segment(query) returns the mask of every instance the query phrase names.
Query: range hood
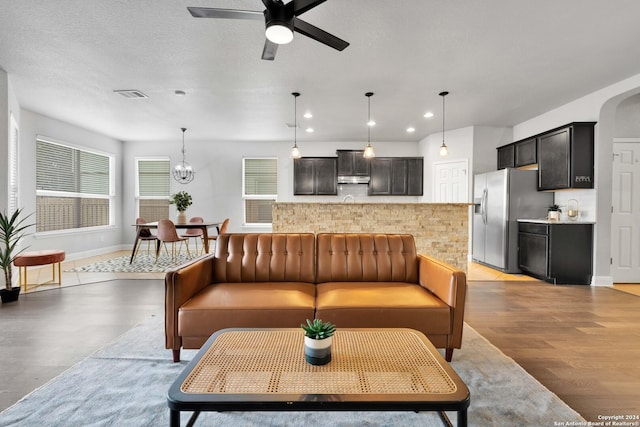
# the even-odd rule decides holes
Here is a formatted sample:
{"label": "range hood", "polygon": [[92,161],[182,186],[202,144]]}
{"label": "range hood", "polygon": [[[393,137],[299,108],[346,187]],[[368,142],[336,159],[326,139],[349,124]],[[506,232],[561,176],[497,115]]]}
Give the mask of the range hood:
{"label": "range hood", "polygon": [[370,180],[370,176],[365,176],[359,175],[349,176],[339,175],[338,178],[338,184],[368,184]]}

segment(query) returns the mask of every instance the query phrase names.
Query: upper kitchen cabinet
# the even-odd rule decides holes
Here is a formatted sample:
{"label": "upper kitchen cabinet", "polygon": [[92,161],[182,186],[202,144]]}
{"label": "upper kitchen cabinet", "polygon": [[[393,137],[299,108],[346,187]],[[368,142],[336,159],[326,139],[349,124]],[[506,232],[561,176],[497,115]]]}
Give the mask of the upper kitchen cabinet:
{"label": "upper kitchen cabinet", "polygon": [[515,168],[537,164],[537,143],[536,138],[531,138],[514,143],[515,159]]}
{"label": "upper kitchen cabinet", "polygon": [[401,195],[418,196],[423,194],[423,158],[404,157],[384,158],[377,157],[370,160],[370,180],[368,190],[368,195]]}
{"label": "upper kitchen cabinet", "polygon": [[294,195],[337,195],[337,158],[333,157],[303,157],[294,160]]}
{"label": "upper kitchen cabinet", "polygon": [[363,150],[337,150],[338,161],[338,176],[369,176],[369,160],[363,157]]}
{"label": "upper kitchen cabinet", "polygon": [[511,168],[515,167],[515,147],[513,143],[497,148],[497,169]]}
{"label": "upper kitchen cabinet", "polygon": [[553,190],[573,188],[594,188],[594,122],[575,122],[537,136],[538,170],[538,190]]}

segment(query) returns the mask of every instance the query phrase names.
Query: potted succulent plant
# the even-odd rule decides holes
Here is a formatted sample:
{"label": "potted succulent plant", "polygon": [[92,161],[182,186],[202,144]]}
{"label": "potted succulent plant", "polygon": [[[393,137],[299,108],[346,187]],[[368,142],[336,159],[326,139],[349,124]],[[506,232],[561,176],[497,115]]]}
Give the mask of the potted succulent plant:
{"label": "potted succulent plant", "polygon": [[26,235],[26,229],[32,225],[23,223],[28,217],[20,219],[21,209],[17,209],[10,217],[6,212],[0,212],[0,266],[3,270],[5,283],[5,288],[0,289],[0,297],[3,303],[15,301],[19,298],[20,287],[13,288],[12,283],[12,264],[16,257],[27,248],[23,248],[17,251],[17,245],[20,239]]}
{"label": "potted succulent plant", "polygon": [[548,207],[548,220],[553,220],[557,221],[560,220],[561,211],[560,207],[556,204],[554,204]]}
{"label": "potted succulent plant", "polygon": [[185,224],[187,221],[185,212],[188,207],[192,205],[192,196],[185,191],[181,191],[170,196],[169,204],[175,204],[178,212],[177,219],[177,224]]}
{"label": "potted succulent plant", "polygon": [[305,324],[300,324],[305,333],[304,342],[305,360],[312,365],[323,365],[331,362],[331,354],[332,338],[337,327],[329,322],[325,322],[320,319],[315,319],[311,322],[308,318]]}

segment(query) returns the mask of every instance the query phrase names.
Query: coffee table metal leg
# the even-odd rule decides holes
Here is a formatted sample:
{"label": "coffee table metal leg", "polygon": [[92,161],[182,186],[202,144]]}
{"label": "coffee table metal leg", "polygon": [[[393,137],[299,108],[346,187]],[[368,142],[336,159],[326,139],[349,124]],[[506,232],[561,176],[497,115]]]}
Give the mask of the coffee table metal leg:
{"label": "coffee table metal leg", "polygon": [[[440,417],[445,426],[449,427],[453,427],[453,426],[450,420],[444,411],[438,411],[438,414]],[[458,415],[458,424],[460,421],[460,419]]]}
{"label": "coffee table metal leg", "polygon": [[192,427],[197,419],[200,413],[200,411],[195,411],[190,418],[187,424],[186,423],[186,427]]}
{"label": "coffee table metal leg", "polygon": [[180,411],[170,409],[170,427],[180,427]]}
{"label": "coffee table metal leg", "polygon": [[457,425],[460,427],[467,427],[467,410],[465,409],[466,410],[458,411],[458,416]]}

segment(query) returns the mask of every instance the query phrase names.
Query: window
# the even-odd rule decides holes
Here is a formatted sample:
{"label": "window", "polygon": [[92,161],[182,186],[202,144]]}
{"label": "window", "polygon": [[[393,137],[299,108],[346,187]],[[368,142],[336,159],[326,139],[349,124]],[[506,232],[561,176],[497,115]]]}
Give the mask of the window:
{"label": "window", "polygon": [[243,189],[244,211],[244,223],[247,225],[270,225],[272,221],[272,205],[277,199],[277,158],[243,158]]}
{"label": "window", "polygon": [[19,201],[18,182],[19,184],[18,173],[18,166],[19,164],[18,157],[19,135],[18,126],[12,113],[10,113],[10,120],[8,156],[8,197],[7,212],[10,216],[15,211],[20,208]]}
{"label": "window", "polygon": [[150,222],[168,218],[169,214],[170,178],[170,163],[169,159],[136,159],[137,178],[136,195],[138,212],[137,216],[145,219]]}
{"label": "window", "polygon": [[113,170],[114,160],[113,156],[71,147],[62,143],[38,137],[36,143],[36,232],[44,232],[58,230],[68,230],[111,225],[113,221],[112,217],[113,191]]}

